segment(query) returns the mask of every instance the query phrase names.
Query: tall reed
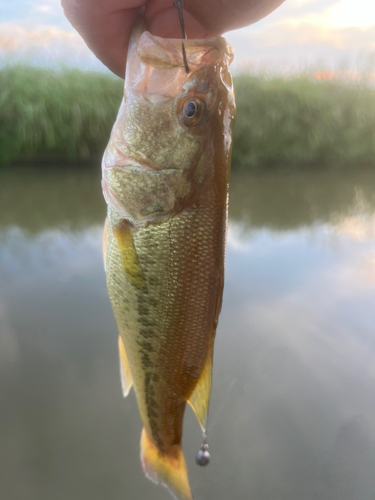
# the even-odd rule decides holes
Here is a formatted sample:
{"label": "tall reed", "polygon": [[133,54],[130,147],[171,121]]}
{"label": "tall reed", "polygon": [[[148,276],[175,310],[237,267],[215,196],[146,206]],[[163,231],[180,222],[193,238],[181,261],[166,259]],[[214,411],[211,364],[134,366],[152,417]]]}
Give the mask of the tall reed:
{"label": "tall reed", "polygon": [[104,149],[121,100],[123,84],[121,80],[104,74],[85,72],[74,70],[50,71],[45,69],[22,66],[4,68],[0,70],[0,161],[4,163],[18,158],[29,159],[48,157],[66,160],[85,160],[100,154]]}
{"label": "tall reed", "polygon": [[[375,161],[375,89],[369,85],[349,84],[338,80],[328,81],[316,81],[310,76],[298,76],[287,79],[244,74],[236,77],[234,81],[237,109],[233,140],[233,168],[255,169],[278,165],[340,165]],[[105,74],[70,70],[51,71],[46,69],[24,66],[0,68],[0,163],[4,164],[19,159],[34,161],[45,158],[67,161],[92,159],[100,156],[105,148],[122,97],[123,81]]]}
{"label": "tall reed", "polygon": [[297,76],[287,79],[245,75],[235,77],[235,91],[237,107],[237,115],[234,130],[233,155],[233,165],[244,168],[264,167],[266,165],[342,165],[375,161],[375,88],[368,85],[337,80],[317,81],[310,76]]}

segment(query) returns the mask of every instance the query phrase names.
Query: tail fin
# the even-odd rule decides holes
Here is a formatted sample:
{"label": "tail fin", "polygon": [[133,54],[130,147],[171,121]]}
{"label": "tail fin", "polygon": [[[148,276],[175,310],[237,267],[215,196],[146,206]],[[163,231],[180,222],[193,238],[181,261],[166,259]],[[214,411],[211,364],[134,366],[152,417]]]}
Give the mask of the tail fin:
{"label": "tail fin", "polygon": [[173,495],[179,500],[193,500],[192,497],[188,478],[186,465],[181,446],[174,456],[162,454],[148,436],[146,430],[143,428],[141,438],[141,456],[142,466],[146,476],[155,483],[161,483],[170,490]]}

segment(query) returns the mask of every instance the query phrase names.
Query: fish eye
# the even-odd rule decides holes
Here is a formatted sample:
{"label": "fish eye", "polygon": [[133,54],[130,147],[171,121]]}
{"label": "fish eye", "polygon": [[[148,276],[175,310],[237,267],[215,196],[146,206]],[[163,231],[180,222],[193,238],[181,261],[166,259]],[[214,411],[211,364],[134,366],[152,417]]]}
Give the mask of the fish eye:
{"label": "fish eye", "polygon": [[193,98],[188,100],[184,103],[183,110],[183,123],[189,127],[197,125],[201,121],[205,108],[205,104],[201,99]]}

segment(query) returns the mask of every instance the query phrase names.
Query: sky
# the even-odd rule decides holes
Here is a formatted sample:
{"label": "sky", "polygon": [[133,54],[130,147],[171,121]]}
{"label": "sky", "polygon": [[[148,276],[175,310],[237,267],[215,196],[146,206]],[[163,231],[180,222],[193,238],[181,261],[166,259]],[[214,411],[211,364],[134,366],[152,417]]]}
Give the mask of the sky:
{"label": "sky", "polygon": [[[375,3],[370,0],[286,0],[284,4],[266,18],[255,24],[237,31],[228,32],[225,36],[235,49],[234,71],[250,69],[256,71],[269,70],[279,72],[312,70],[344,69],[373,70],[375,59]],[[0,0],[0,61],[13,61],[28,58],[37,63],[46,64],[63,64],[91,69],[103,69],[103,65],[98,61],[64,17],[59,0]]]}

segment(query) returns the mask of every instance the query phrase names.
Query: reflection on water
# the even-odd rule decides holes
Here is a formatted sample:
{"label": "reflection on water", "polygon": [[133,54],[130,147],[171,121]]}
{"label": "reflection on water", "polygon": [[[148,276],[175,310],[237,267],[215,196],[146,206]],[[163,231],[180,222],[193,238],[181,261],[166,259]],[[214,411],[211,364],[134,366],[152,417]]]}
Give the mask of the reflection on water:
{"label": "reflection on water", "polygon": [[270,173],[259,176],[251,176],[244,174],[233,175],[232,180],[230,206],[232,220],[238,221],[250,228],[264,228],[278,231],[293,230],[308,226],[339,221],[353,214],[357,215],[366,214],[372,215],[375,204],[375,177],[373,171],[369,169],[365,170],[343,172],[339,171],[282,172]]}
{"label": "reflection on water", "polygon": [[[368,170],[355,172],[328,172],[270,173],[259,176],[233,175],[232,180],[224,304],[216,342],[213,395],[209,425],[212,463],[206,471],[195,467],[193,457],[200,444],[200,430],[189,411],[185,427],[185,450],[196,500],[248,499],[267,500],[368,500],[375,497],[375,347],[374,322],[375,279],[375,173]],[[101,230],[105,208],[100,192],[99,171],[27,168],[0,173],[0,499],[76,500],[165,499],[168,493],[144,480],[139,461],[139,436],[141,426],[133,395],[122,401],[117,362],[116,329],[106,292],[101,252]]]}

